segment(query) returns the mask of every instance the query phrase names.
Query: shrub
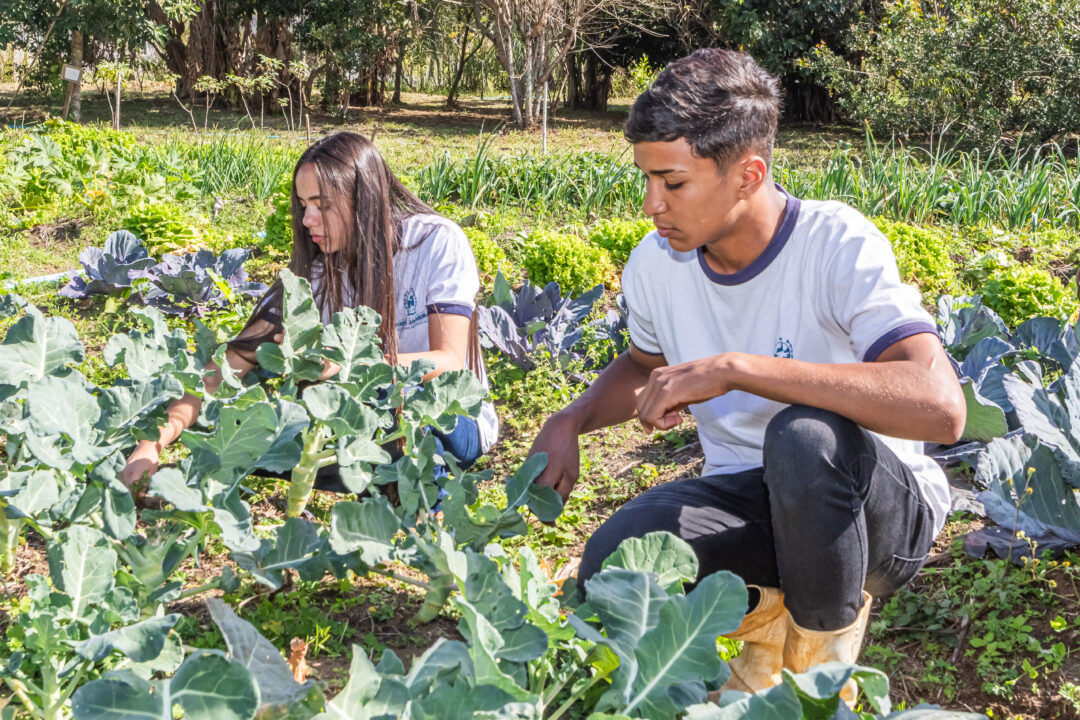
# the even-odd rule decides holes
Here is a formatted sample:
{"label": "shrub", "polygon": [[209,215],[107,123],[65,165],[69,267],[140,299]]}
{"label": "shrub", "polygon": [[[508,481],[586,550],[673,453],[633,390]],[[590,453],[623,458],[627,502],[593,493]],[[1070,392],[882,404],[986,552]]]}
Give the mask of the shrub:
{"label": "shrub", "polygon": [[477,264],[478,271],[482,281],[486,285],[491,285],[497,273],[501,270],[504,276],[512,279],[520,275],[520,269],[509,259],[501,246],[483,231],[474,227],[467,227],[463,230],[470,242]]}
{"label": "shrub", "polygon": [[264,226],[265,238],[260,239],[258,244],[261,249],[271,249],[281,252],[287,253],[291,252],[293,241],[291,206],[291,195],[292,171],[283,174],[271,199],[274,210],[266,220]]}
{"label": "shrub", "polygon": [[956,281],[956,267],[948,251],[950,243],[948,235],[941,231],[900,222],[893,222],[883,218],[876,218],[875,224],[889,240],[895,253],[902,280],[917,286],[928,301],[935,301],[939,295],[953,291]]}
{"label": "shrub", "polygon": [[140,204],[134,207],[123,220],[123,228],[132,233],[142,241],[152,255],[159,255],[165,252],[191,250],[198,240],[192,220],[178,205],[167,204]]}
{"label": "shrub", "polygon": [[998,314],[1007,325],[1015,327],[1027,319],[1044,316],[1069,319],[1076,311],[1078,306],[1077,298],[1056,278],[1047,271],[1036,267],[1013,264],[993,272],[982,289],[983,302]]}
{"label": "shrub", "polygon": [[527,240],[524,258],[524,264],[529,280],[534,284],[542,286],[555,280],[568,296],[577,295],[602,283],[611,287],[617,284],[617,272],[608,254],[604,249],[586,242],[572,235],[550,231],[534,231]]}
{"label": "shrub", "polygon": [[1047,3],[1040,0],[952,0],[931,4],[907,0],[886,5],[884,17],[875,23],[868,14],[850,28],[845,58],[825,47],[817,47],[803,65],[812,68],[829,87],[838,106],[854,119],[867,122],[879,133],[933,132],[944,127],[983,142],[994,142],[1007,133],[1023,131],[1040,140],[1075,129],[1080,120],[1080,25],[1067,19],[1080,15],[1080,0],[1061,0]]}
{"label": "shrub", "polygon": [[651,220],[645,219],[632,220],[618,219],[612,219],[598,223],[590,232],[589,241],[606,250],[614,261],[620,264],[625,264],[631,252],[647,233],[654,229],[654,225]]}

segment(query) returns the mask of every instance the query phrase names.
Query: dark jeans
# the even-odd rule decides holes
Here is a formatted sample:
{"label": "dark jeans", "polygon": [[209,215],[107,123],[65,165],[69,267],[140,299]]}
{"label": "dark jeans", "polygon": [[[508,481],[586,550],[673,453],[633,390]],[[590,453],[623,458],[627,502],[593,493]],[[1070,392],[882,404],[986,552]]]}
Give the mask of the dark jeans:
{"label": "dark jeans", "polygon": [[737,473],[682,480],[653,488],[622,507],[593,534],[586,545],[578,577],[583,581],[596,572],[623,539],[661,530],[680,536],[692,546],[699,560],[699,578],[720,570],[731,570],[749,584],[783,589],[786,606],[798,626],[813,630],[836,630],[852,624],[861,606],[863,589],[877,598],[891,594],[918,573],[934,540],[933,519],[910,470],[875,436],[835,413],[804,406],[791,406],[778,413],[766,428],[762,467]]}
{"label": "dark jeans", "polygon": [[[477,421],[471,417],[459,416],[453,430],[449,434],[436,430],[430,429],[436,439],[436,451],[440,456],[450,452],[463,470],[469,467],[482,455]],[[316,489],[347,494],[351,492],[341,482],[337,464],[318,470],[314,486]],[[284,473],[273,473],[263,470],[257,470],[251,474],[262,476],[289,477]],[[446,478],[446,468],[441,465],[435,465],[436,480]],[[388,450],[393,458],[400,457],[400,452],[396,448]]]}

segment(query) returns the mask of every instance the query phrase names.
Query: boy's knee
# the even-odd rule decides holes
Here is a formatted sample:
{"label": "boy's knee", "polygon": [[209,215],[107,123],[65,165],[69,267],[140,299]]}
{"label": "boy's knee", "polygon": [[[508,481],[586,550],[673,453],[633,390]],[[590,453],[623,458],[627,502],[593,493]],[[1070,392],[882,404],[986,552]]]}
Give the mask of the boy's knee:
{"label": "boy's knee", "polygon": [[839,479],[835,470],[844,452],[846,442],[859,427],[850,420],[830,411],[802,405],[792,405],[779,412],[767,426],[763,449],[765,480],[773,497],[779,494],[787,501],[795,504],[808,503],[812,504],[821,492],[820,482],[827,482],[834,486]]}

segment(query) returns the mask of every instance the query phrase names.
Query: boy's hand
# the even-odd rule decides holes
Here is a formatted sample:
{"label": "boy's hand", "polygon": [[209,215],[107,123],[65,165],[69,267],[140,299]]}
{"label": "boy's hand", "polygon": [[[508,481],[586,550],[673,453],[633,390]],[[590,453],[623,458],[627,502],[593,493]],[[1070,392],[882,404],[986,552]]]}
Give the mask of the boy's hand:
{"label": "boy's hand", "polygon": [[529,456],[539,452],[547,453],[548,461],[544,470],[535,482],[539,485],[549,486],[555,489],[565,504],[579,477],[580,471],[580,454],[578,438],[579,432],[576,424],[571,417],[559,412],[549,418],[534,441],[529,451]]}
{"label": "boy's hand", "polygon": [[682,423],[681,411],[692,404],[703,402],[725,394],[732,389],[726,377],[728,373],[728,364],[723,354],[678,364],[653,369],[645,386],[638,395],[636,402],[639,420],[646,431],[668,430]]}

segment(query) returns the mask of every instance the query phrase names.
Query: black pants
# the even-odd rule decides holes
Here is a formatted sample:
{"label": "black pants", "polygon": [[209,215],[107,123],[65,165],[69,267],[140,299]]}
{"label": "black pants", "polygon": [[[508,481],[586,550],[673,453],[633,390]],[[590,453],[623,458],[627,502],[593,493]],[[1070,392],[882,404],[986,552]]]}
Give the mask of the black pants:
{"label": "black pants", "polygon": [[912,472],[880,440],[851,421],[831,412],[804,406],[791,406],[778,413],[766,428],[762,467],[737,473],[682,480],[653,488],[622,507],[589,538],[578,574],[582,582],[595,573],[623,539],[662,530],[680,536],[693,547],[699,561],[699,578],[720,570],[731,570],[749,584],[783,589],[786,606],[798,626],[813,630],[835,630],[853,623],[862,604],[862,589],[879,598],[891,594],[918,573],[934,540],[932,513],[922,498]]}

